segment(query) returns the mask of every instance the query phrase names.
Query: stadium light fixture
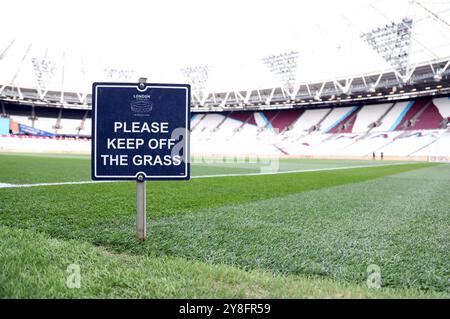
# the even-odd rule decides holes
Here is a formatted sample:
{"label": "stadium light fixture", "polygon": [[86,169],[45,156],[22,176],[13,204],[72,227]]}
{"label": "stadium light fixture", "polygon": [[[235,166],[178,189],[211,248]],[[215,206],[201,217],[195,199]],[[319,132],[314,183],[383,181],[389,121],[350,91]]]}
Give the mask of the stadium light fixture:
{"label": "stadium light fixture", "polygon": [[209,77],[209,67],[206,65],[202,65],[198,66],[193,66],[179,69],[184,77],[188,82],[191,86],[193,95],[200,101],[204,103],[206,98],[205,93],[206,88]]}
{"label": "stadium light fixture", "polygon": [[299,53],[298,51],[292,51],[290,52],[284,53],[276,55],[271,55],[266,57],[262,59],[263,62],[269,70],[280,82],[282,86],[288,93],[293,95],[294,93],[296,81],[297,64]]}
{"label": "stadium light fixture", "polygon": [[377,28],[361,35],[361,38],[388,63],[404,77],[404,81],[409,70],[409,54],[411,42],[411,36],[413,23],[413,19],[406,17],[397,23],[393,22],[382,27]]}
{"label": "stadium light fixture", "polygon": [[128,81],[134,78],[134,71],[130,70],[111,68],[103,70],[108,80],[117,81]]}
{"label": "stadium light fixture", "polygon": [[56,64],[50,60],[44,59],[32,58],[31,60],[33,67],[34,74],[36,79],[37,86],[40,92],[45,92],[48,86],[52,80],[55,74],[56,68]]}

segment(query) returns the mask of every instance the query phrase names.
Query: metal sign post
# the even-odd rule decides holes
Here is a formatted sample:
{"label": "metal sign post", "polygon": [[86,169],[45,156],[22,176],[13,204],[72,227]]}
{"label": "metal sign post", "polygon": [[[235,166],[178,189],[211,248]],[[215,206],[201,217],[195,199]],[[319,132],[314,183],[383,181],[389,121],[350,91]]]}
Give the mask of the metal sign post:
{"label": "metal sign post", "polygon": [[93,92],[92,97],[93,107],[92,146],[92,180],[132,180],[136,182],[136,224],[137,238],[141,241],[146,240],[146,180],[188,180],[190,176],[190,150],[189,144],[190,122],[190,86],[186,84],[148,84],[145,78],[140,78],[138,83],[123,83],[101,82],[93,83]]}
{"label": "metal sign post", "polygon": [[[136,220],[137,238],[141,241],[145,241],[147,236],[146,217],[146,183],[144,174],[139,174],[136,181]],[[139,78],[139,89],[145,89],[145,84],[147,80],[146,78]]]}
{"label": "metal sign post", "polygon": [[146,183],[145,178],[141,175],[139,175],[136,184],[136,218],[137,232],[137,236],[140,241],[144,241],[146,238]]}

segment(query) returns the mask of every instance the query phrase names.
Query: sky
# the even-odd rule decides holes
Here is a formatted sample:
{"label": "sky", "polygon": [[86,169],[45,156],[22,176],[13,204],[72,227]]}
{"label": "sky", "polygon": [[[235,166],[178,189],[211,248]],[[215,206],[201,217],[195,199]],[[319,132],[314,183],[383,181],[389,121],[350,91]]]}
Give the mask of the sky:
{"label": "sky", "polygon": [[[136,76],[148,76],[153,82],[164,81],[183,81],[179,68],[195,65],[211,65],[210,82],[216,88],[255,86],[268,86],[276,80],[262,65],[261,58],[270,54],[276,54],[288,51],[299,51],[299,80],[341,75],[353,72],[370,70],[377,71],[388,66],[360,38],[361,33],[390,20],[397,20],[408,14],[410,1],[406,0],[333,0],[300,1],[296,0],[257,1],[245,0],[192,0],[186,1],[118,0],[67,0],[63,1],[47,0],[15,0],[2,3],[2,12],[10,12],[0,19],[2,34],[0,41],[0,52],[12,39],[16,39],[13,57],[0,62],[0,68],[6,68],[8,74],[12,74],[28,45],[33,44],[29,57],[46,55],[60,61],[63,54],[67,72],[79,72],[81,56],[86,70],[112,67],[136,70]],[[440,10],[450,6],[448,1],[433,1],[433,6]],[[370,58],[370,66],[366,60],[361,56]],[[25,76],[21,71],[23,81]]]}

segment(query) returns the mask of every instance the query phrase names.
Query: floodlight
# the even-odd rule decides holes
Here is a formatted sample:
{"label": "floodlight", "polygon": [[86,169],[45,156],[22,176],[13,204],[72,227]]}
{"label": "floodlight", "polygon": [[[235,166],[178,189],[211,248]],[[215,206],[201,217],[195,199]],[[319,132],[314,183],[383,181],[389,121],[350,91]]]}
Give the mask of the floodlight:
{"label": "floodlight", "polygon": [[264,63],[269,70],[280,82],[282,86],[290,92],[293,92],[294,90],[296,79],[297,63],[299,52],[293,51],[276,55],[271,55],[266,57],[262,59]]}
{"label": "floodlight", "polygon": [[191,86],[193,92],[200,100],[204,96],[206,87],[209,77],[209,67],[205,65],[200,66],[196,66],[183,68],[182,67],[181,72],[185,78]]}
{"label": "floodlight", "polygon": [[409,50],[411,42],[411,33],[412,31],[413,19],[407,17],[396,23],[392,23],[380,28],[373,29],[372,31],[362,34],[361,36],[372,48],[375,51],[387,62],[395,69],[404,75],[407,73],[409,62]]}

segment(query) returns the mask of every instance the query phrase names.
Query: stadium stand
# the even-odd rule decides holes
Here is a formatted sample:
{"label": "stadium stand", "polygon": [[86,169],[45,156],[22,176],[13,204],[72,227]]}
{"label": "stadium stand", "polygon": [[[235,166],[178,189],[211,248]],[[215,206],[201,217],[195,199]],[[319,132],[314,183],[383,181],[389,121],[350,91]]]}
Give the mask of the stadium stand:
{"label": "stadium stand", "polygon": [[446,131],[442,132],[440,136],[427,146],[415,152],[412,156],[427,156],[430,161],[443,161],[450,162],[450,131]]}
{"label": "stadium stand", "polygon": [[331,113],[331,108],[322,108],[318,109],[310,109],[306,110],[300,118],[293,125],[291,132],[293,133],[302,132],[302,133],[306,132],[310,132],[316,130],[327,116],[330,111]]}
{"label": "stadium stand", "polygon": [[353,144],[348,145],[348,147],[343,148],[335,153],[334,155],[339,156],[354,156],[363,157],[365,156],[370,157],[373,152],[377,152],[379,150],[384,146],[392,142],[393,139],[401,133],[397,132],[385,132],[383,133],[372,133],[361,137],[355,140]]}
{"label": "stadium stand", "polygon": [[348,133],[352,132],[353,127],[358,111],[362,108],[359,106],[355,107],[354,107],[343,116],[340,122],[339,122],[332,128],[327,132],[329,133]]}
{"label": "stadium stand", "polygon": [[425,109],[427,105],[427,101],[423,99],[419,99],[421,100],[414,101],[410,101],[407,105],[398,119],[396,123],[397,124],[394,130],[400,130],[411,129],[414,125],[416,115],[423,111]]}
{"label": "stadium stand", "polygon": [[[269,122],[271,127],[277,132],[281,133],[290,128],[291,125],[302,115],[303,111],[304,110],[295,109],[297,110],[287,110],[281,111],[281,110],[271,119],[267,121]],[[262,112],[265,113],[267,112]]]}
{"label": "stadium stand", "polygon": [[383,117],[379,119],[379,124],[375,127],[374,127],[372,131],[375,132],[382,132],[391,131],[396,127],[403,116],[403,112],[407,106],[409,102],[399,102],[394,104],[392,108]]}
{"label": "stadium stand", "polygon": [[386,114],[393,104],[378,104],[368,107],[363,107],[357,114],[355,122],[352,131],[355,132],[366,132],[368,131],[381,121],[383,115]]}
{"label": "stadium stand", "polygon": [[320,132],[324,133],[328,132],[338,125],[341,122],[347,118],[349,114],[353,111],[354,107],[341,107],[337,108],[333,108],[331,112],[326,116],[320,124],[320,129],[319,127]]}
{"label": "stadium stand", "polygon": [[392,142],[387,144],[379,149],[379,151],[385,154],[394,154],[397,156],[412,156],[416,152],[423,148],[427,147],[429,145],[439,136],[440,132],[436,131],[412,131],[410,132],[405,132],[399,135],[392,140]]}
{"label": "stadium stand", "polygon": [[[235,155],[274,155],[320,157],[347,157],[370,158],[373,152],[377,154],[383,153],[388,157],[431,157],[448,156],[449,151],[450,133],[448,129],[450,113],[450,99],[446,97],[433,98],[421,98],[416,100],[377,104],[344,106],[331,108],[287,109],[202,113],[193,113],[191,120],[191,144],[193,154]],[[20,140],[20,150],[31,149],[54,151],[71,149],[63,145],[75,141],[79,144],[73,150],[89,152],[89,146],[85,139],[90,136],[92,124],[89,111],[83,110],[25,106],[10,103],[5,106],[6,114],[12,121],[55,134],[66,139],[56,138],[37,139],[28,137]],[[19,141],[15,135],[9,138],[3,136],[0,148],[5,149],[5,144]],[[45,144],[45,147],[36,147],[37,144]],[[68,137],[79,137],[72,140]],[[53,139],[58,142],[52,144]]]}
{"label": "stadium stand", "polygon": [[442,97],[444,98],[439,98],[433,99],[433,103],[437,108],[439,111],[439,112],[444,119],[446,119],[450,118],[450,98],[448,97]]}
{"label": "stadium stand", "polygon": [[414,126],[413,124],[412,128],[416,130],[427,129],[434,129],[441,128],[443,122],[443,118],[440,114],[439,111],[433,103],[432,101],[429,101],[423,110],[419,112],[415,118]]}

